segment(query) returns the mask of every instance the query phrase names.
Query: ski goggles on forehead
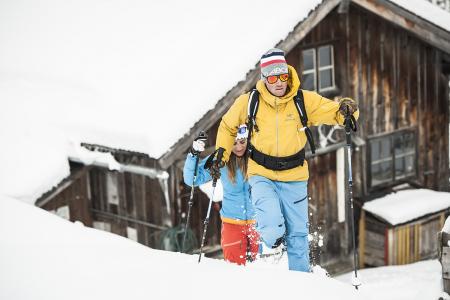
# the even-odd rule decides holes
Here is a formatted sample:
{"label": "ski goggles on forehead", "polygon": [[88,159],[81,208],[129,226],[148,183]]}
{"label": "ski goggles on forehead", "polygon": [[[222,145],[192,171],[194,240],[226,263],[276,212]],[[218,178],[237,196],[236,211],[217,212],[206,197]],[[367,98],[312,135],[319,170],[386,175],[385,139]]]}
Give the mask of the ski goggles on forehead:
{"label": "ski goggles on forehead", "polygon": [[289,78],[289,74],[287,73],[283,74],[277,75],[273,75],[265,77],[267,81],[269,84],[273,84],[277,82],[278,80],[278,79],[282,82],[286,82]]}
{"label": "ski goggles on forehead", "polygon": [[248,137],[248,131],[246,126],[245,125],[241,125],[238,129],[237,131],[236,140],[245,139],[249,138]]}
{"label": "ski goggles on forehead", "polygon": [[247,127],[241,126],[243,127],[239,127],[237,132],[239,133],[237,134],[241,134],[241,135],[246,133],[247,131]]}

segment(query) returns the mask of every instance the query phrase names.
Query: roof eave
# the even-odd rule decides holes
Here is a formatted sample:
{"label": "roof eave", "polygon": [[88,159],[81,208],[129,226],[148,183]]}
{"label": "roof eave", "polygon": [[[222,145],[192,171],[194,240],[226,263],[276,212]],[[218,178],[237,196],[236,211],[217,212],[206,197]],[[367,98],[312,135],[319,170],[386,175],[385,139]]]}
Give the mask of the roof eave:
{"label": "roof eave", "polygon": [[410,32],[425,42],[439,49],[448,54],[450,54],[450,32],[418,16],[404,8],[392,2],[384,0],[352,0],[352,2],[390,22]]}

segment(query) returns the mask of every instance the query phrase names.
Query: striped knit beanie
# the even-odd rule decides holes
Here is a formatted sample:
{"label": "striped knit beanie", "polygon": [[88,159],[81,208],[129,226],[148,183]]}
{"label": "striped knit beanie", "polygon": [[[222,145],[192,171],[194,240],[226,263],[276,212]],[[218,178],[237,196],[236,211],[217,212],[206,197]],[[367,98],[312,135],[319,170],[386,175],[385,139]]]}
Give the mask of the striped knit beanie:
{"label": "striped knit beanie", "polygon": [[261,73],[261,78],[270,76],[275,75],[284,74],[288,73],[288,66],[285,59],[283,50],[275,48],[271,49],[262,56],[260,61]]}

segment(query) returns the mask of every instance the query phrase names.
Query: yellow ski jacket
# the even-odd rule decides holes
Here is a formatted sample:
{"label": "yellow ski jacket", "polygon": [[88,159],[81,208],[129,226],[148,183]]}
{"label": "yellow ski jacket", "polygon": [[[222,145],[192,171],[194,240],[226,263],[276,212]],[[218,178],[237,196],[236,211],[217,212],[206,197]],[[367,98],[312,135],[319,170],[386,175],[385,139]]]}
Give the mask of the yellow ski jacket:
{"label": "yellow ski jacket", "polygon": [[[300,87],[300,82],[296,70],[289,65],[288,93],[282,97],[275,96],[270,93],[262,80],[258,81],[256,87],[260,94],[259,107],[256,116],[256,121],[259,131],[253,129],[251,142],[254,147],[261,152],[272,156],[283,157],[292,155],[304,148],[307,141],[306,135],[293,99]],[[231,152],[239,125],[247,123],[248,111],[249,92],[238,97],[228,111],[222,118],[218,131],[216,142],[216,148],[221,147],[225,149],[223,160],[227,161]],[[305,107],[308,118],[308,126],[316,126],[322,124],[334,125],[338,124],[342,125],[345,119],[339,112],[339,102],[327,99],[312,91],[303,90]],[[265,168],[249,158],[248,169],[248,177],[259,175],[275,181],[303,181],[309,178],[308,166],[306,160],[303,165],[289,170],[276,171]],[[354,113],[355,118],[359,118],[359,110]]]}

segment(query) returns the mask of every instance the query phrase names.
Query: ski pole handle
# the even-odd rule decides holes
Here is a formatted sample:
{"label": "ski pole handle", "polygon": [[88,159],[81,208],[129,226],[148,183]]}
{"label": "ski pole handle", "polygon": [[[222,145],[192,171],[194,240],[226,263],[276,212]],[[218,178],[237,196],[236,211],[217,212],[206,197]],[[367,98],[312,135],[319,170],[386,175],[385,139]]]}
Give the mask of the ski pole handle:
{"label": "ski pole handle", "polygon": [[[223,148],[219,148],[217,151],[217,155],[216,160],[218,164],[220,164],[222,160],[223,156],[224,150]],[[213,187],[216,187],[216,185],[218,178],[216,177],[214,177],[212,184]]]}

